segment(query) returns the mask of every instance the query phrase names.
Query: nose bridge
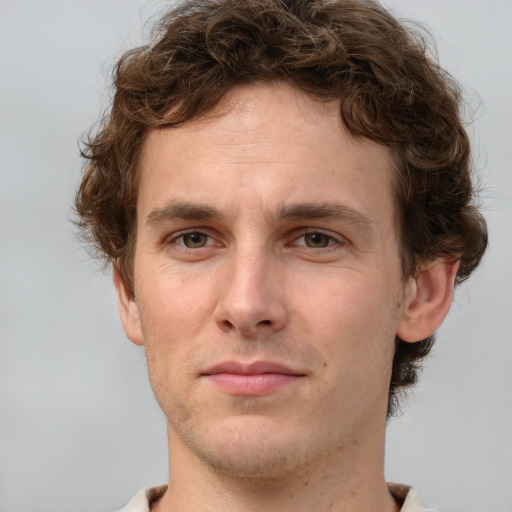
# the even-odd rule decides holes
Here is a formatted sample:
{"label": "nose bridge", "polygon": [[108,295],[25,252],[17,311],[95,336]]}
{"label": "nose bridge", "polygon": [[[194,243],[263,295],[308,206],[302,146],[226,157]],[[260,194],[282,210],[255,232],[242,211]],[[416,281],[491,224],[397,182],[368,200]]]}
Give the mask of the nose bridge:
{"label": "nose bridge", "polygon": [[286,310],[279,284],[280,278],[280,268],[279,261],[265,245],[256,241],[249,240],[234,247],[227,261],[223,278],[224,282],[220,286],[216,315],[216,322],[222,330],[235,330],[245,334],[254,334],[261,330],[274,330],[281,329],[286,322]]}

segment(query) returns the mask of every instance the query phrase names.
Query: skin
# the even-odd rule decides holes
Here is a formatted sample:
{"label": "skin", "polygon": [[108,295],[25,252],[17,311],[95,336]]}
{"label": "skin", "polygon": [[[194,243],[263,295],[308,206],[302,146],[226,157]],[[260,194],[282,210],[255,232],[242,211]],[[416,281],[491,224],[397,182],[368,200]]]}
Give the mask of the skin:
{"label": "skin", "polygon": [[[284,510],[395,511],[399,509],[386,488],[383,471],[387,399],[396,334],[408,342],[425,338],[438,327],[449,308],[456,264],[443,261],[429,262],[415,279],[402,280],[393,203],[393,165],[390,150],[369,140],[352,138],[339,122],[339,103],[320,103],[283,83],[234,88],[211,114],[180,127],[148,133],[142,152],[134,270],[134,296],[115,273],[123,326],[130,340],[145,347],[151,384],[167,419],[170,461],[169,489],[153,510]],[[268,361],[285,365],[295,375],[263,393],[222,388],[210,375],[211,366],[228,361],[246,364]]]}

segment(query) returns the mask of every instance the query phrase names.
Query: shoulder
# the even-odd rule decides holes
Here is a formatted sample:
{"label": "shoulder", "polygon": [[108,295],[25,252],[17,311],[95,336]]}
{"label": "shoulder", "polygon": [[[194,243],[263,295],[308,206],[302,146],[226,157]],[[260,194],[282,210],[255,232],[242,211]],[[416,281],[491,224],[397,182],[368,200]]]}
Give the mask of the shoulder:
{"label": "shoulder", "polygon": [[402,484],[388,483],[388,488],[391,494],[401,507],[400,512],[436,512],[435,510],[424,508],[421,504],[417,492],[414,488]]}
{"label": "shoulder", "polygon": [[167,485],[161,485],[163,486],[154,487],[142,490],[138,492],[126,506],[115,512],[150,512],[151,505],[163,496],[167,489]]}

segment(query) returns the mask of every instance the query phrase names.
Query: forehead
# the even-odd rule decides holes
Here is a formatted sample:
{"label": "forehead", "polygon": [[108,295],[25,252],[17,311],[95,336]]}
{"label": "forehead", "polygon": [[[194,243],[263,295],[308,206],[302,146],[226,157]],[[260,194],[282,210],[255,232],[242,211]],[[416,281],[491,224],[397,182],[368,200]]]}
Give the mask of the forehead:
{"label": "forehead", "polygon": [[[319,101],[284,83],[239,87],[229,92],[211,113],[177,128],[153,131],[148,134],[142,152],[138,211],[147,215],[150,210],[174,200],[191,200],[207,204],[213,201],[217,209],[230,208],[234,211],[258,206],[269,211],[282,207],[283,203],[323,203],[340,202],[367,214],[392,216],[392,188],[393,168],[391,152],[388,148],[364,138],[355,139],[347,133],[340,119],[340,106],[338,101],[326,102]],[[374,212],[376,206],[382,209]]]}

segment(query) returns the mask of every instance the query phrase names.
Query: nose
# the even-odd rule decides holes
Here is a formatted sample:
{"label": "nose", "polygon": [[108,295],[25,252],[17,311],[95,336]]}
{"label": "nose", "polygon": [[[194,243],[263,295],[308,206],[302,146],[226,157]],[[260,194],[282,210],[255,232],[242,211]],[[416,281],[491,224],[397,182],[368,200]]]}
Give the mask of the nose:
{"label": "nose", "polygon": [[263,250],[259,251],[249,250],[245,254],[241,251],[234,253],[225,264],[224,270],[221,274],[222,281],[219,285],[219,293],[215,313],[215,320],[218,327],[225,332],[234,332],[246,337],[254,337],[283,329],[287,322],[288,314],[284,298],[283,269],[277,260]]}

